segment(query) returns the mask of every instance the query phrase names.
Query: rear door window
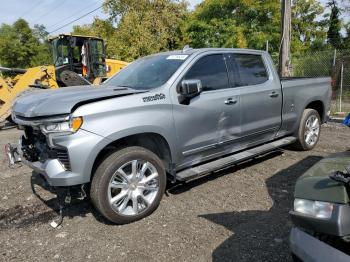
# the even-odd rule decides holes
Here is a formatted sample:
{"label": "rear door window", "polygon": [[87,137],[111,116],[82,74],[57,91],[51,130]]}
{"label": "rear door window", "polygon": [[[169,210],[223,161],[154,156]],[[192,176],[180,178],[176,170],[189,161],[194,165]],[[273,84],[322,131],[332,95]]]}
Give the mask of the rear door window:
{"label": "rear door window", "polygon": [[213,54],[215,55],[210,55],[200,58],[191,68],[185,75],[184,80],[201,80],[203,91],[209,91],[229,88],[229,84],[226,66],[223,55],[221,54]]}
{"label": "rear door window", "polygon": [[248,86],[262,84],[268,80],[268,73],[267,71],[261,55],[247,54],[233,54],[233,58],[235,65],[235,67],[238,72],[239,77],[238,84],[236,81],[236,86]]}

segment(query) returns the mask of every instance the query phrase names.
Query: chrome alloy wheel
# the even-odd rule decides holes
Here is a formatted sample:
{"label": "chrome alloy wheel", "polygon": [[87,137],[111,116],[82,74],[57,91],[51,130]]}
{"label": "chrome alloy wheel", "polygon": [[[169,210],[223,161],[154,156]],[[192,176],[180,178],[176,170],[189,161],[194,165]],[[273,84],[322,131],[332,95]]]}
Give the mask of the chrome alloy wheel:
{"label": "chrome alloy wheel", "polygon": [[153,202],[156,197],[159,190],[159,178],[157,170],[153,164],[147,161],[139,160],[132,160],[121,166],[113,175],[109,183],[108,190],[108,197],[109,203],[113,210],[118,213],[127,216],[132,216],[137,215],[146,210]]}
{"label": "chrome alloy wheel", "polygon": [[315,115],[311,115],[307,120],[305,126],[304,139],[306,144],[311,147],[312,146],[317,142],[319,136],[320,130],[320,124],[319,120]]}

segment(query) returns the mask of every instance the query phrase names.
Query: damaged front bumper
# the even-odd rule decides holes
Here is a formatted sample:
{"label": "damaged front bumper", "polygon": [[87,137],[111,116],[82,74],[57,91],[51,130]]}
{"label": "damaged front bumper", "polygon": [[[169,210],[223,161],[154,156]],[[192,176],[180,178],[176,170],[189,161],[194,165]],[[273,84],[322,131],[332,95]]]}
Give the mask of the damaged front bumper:
{"label": "damaged front bumper", "polygon": [[100,136],[84,130],[79,130],[78,132],[72,135],[52,137],[52,141],[51,141],[58,150],[63,149],[67,152],[66,158],[69,164],[69,167],[59,158],[50,157],[36,161],[30,161],[26,158],[22,149],[23,147],[23,139],[20,139],[19,144],[8,144],[5,148],[9,161],[10,165],[13,165],[20,162],[26,165],[44,177],[50,186],[71,186],[83,184],[90,182],[92,165],[98,151],[97,145],[104,139]]}
{"label": "damaged front bumper", "polygon": [[37,162],[32,162],[22,159],[22,163],[23,163],[32,169],[36,172],[44,176],[48,183],[52,186],[70,186],[80,184],[82,184],[81,174],[77,174],[66,170],[58,159],[49,159],[44,162],[36,161]]}

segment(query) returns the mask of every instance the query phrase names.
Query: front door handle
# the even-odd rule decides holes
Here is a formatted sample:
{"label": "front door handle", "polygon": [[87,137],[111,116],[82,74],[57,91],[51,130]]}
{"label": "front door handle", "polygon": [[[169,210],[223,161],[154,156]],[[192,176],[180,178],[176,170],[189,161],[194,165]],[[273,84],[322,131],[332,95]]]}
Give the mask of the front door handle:
{"label": "front door handle", "polygon": [[225,101],[226,106],[227,105],[232,105],[237,103],[237,99],[229,98]]}
{"label": "front door handle", "polygon": [[279,95],[277,92],[273,91],[272,94],[271,92],[269,96],[273,98],[280,96]]}

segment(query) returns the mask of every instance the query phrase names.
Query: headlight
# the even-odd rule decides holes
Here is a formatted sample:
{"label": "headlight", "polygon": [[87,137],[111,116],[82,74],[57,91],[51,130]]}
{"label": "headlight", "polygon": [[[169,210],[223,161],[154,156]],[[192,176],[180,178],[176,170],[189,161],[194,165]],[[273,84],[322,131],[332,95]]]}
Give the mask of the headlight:
{"label": "headlight", "polygon": [[331,217],[333,209],[333,205],[332,203],[302,199],[295,199],[294,202],[294,209],[295,211],[303,214],[310,215],[316,218],[324,219],[328,219]]}
{"label": "headlight", "polygon": [[54,123],[47,123],[40,126],[41,129],[43,133],[66,133],[68,134],[77,132],[80,128],[83,123],[83,121],[82,117],[73,117],[75,118],[71,118],[67,121],[60,122]]}

